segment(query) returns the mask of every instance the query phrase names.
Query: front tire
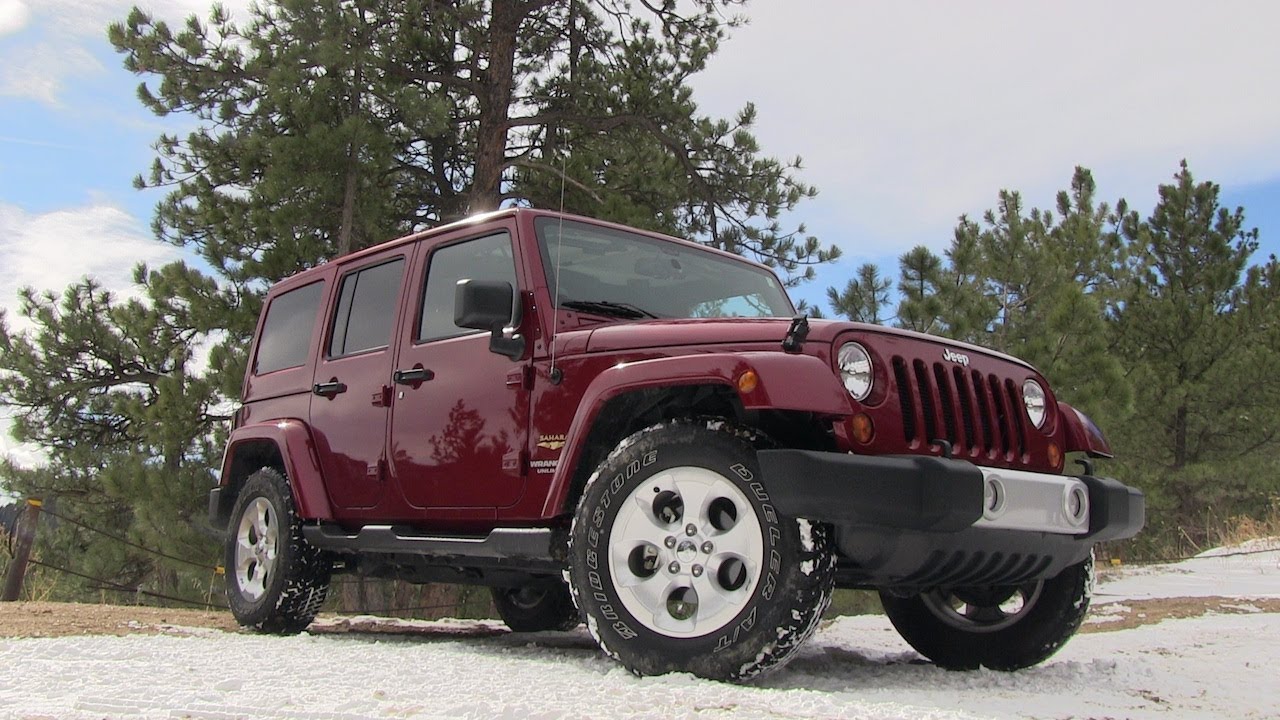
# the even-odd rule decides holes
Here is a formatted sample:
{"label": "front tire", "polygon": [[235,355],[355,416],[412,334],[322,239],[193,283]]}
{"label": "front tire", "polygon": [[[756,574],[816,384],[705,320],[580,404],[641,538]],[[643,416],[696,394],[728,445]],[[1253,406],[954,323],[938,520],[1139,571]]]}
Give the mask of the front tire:
{"label": "front tire", "polygon": [[972,670],[981,666],[996,670],[1013,671],[1039,664],[1059,650],[1078,630],[1087,612],[1093,584],[1093,558],[1091,553],[1086,560],[1068,567],[1054,578],[1014,586],[937,589],[907,597],[898,597],[882,590],[881,601],[887,616],[903,638],[916,650],[939,666],[954,670]]}
{"label": "front tire", "polygon": [[745,680],[782,666],[813,631],[831,599],[835,561],[827,528],[777,514],[756,462],[754,432],[719,420],[674,422],[652,426],[625,439],[601,465],[586,488],[576,514],[570,541],[570,586],[600,647],[637,675],[682,671],[717,680]]}
{"label": "front tire", "polygon": [[239,624],[267,633],[294,634],[305,629],[317,614],[329,591],[332,562],[327,555],[309,544],[303,536],[288,482],[280,472],[265,466],[249,477],[234,505],[228,530],[224,563],[226,569],[228,602],[231,610]]}

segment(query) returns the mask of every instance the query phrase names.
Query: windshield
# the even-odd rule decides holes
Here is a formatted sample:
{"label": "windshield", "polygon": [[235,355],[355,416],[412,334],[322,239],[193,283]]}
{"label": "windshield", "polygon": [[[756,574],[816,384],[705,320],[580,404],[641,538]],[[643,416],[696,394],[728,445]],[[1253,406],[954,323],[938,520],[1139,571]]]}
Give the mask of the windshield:
{"label": "windshield", "polygon": [[762,268],[686,245],[558,218],[540,217],[536,221],[540,250],[553,295],[562,307],[619,318],[790,317],[795,311],[775,275]]}

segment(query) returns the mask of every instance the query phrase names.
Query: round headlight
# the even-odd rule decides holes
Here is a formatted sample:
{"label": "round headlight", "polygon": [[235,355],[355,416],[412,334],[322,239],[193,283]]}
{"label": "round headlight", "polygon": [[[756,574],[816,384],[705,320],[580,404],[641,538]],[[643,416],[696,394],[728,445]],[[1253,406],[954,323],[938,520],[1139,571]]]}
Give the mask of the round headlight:
{"label": "round headlight", "polygon": [[1034,426],[1038,429],[1042,427],[1047,416],[1046,407],[1046,395],[1039,383],[1029,378],[1023,384],[1023,401],[1028,417]]}
{"label": "round headlight", "polygon": [[865,348],[857,343],[851,342],[843,345],[838,352],[838,364],[843,384],[852,397],[859,401],[865,400],[871,393],[873,382],[873,371],[871,357]]}

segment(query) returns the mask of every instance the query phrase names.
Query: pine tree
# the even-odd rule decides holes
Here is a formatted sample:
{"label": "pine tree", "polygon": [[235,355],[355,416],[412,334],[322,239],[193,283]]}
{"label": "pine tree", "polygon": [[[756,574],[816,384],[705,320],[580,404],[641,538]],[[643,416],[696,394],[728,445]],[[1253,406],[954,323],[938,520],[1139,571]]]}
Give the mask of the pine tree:
{"label": "pine tree", "polygon": [[1146,220],[1133,211],[1125,214],[1120,228],[1129,251],[1128,276],[1114,320],[1115,347],[1130,372],[1136,394],[1136,410],[1124,434],[1125,445],[1144,460],[1158,510],[1166,511],[1164,521],[1176,523],[1203,539],[1206,513],[1216,513],[1223,519],[1235,513],[1256,511],[1280,490],[1275,470],[1280,443],[1280,336],[1275,332],[1280,311],[1280,268],[1274,256],[1262,263],[1250,264],[1258,245],[1258,230],[1246,228],[1243,208],[1220,208],[1218,186],[1210,182],[1197,183],[1184,160],[1172,183],[1159,187],[1159,202]]}
{"label": "pine tree", "polygon": [[859,267],[855,277],[849,280],[843,293],[832,287],[827,288],[828,299],[833,311],[855,322],[881,324],[887,321],[883,314],[890,301],[889,293],[892,286],[891,280],[881,275],[878,267],[868,262]]}
{"label": "pine tree", "polygon": [[926,333],[941,333],[944,328],[942,317],[944,308],[940,295],[943,269],[942,260],[925,246],[917,246],[899,258],[900,272],[898,288],[901,297],[897,311],[898,323],[900,327]]}
{"label": "pine tree", "polygon": [[[0,317],[0,403],[18,412],[14,435],[46,447],[50,463],[41,469],[0,466],[0,482],[21,494],[61,496],[66,516],[195,563],[194,567],[96,537],[79,526],[62,527],[43,547],[62,568],[188,599],[204,595],[218,550],[200,529],[231,407],[239,396],[246,352],[266,286],[283,277],[377,242],[505,204],[559,207],[562,186],[567,209],[679,234],[771,263],[793,283],[811,274],[810,265],[837,257],[799,227],[784,230],[778,218],[816,191],[796,178],[801,163],[764,157],[751,133],[755,110],[749,105],[730,121],[698,115],[688,84],[738,20],[722,18],[739,0],[623,3],[579,0],[280,0],[255,5],[246,24],[235,24],[220,7],[175,29],[137,9],[107,31],[126,68],[143,77],[138,99],[156,113],[195,121],[193,132],[159,137],[155,163],[134,185],[167,190],[152,221],[156,239],[186,248],[213,269],[213,278],[181,264],[137,272],[142,298],[125,302],[86,279],[57,296],[28,292],[21,310],[34,329],[12,332]],[[63,596],[78,597],[93,585],[69,581]]]}

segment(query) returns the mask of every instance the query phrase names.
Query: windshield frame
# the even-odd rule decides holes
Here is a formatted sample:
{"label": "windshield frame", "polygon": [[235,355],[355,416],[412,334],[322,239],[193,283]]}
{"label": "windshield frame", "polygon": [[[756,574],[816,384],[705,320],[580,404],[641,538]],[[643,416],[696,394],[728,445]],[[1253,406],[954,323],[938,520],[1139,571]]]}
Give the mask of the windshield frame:
{"label": "windshield frame", "polygon": [[[566,302],[594,303],[602,301],[632,306],[665,319],[710,319],[735,317],[758,318],[789,318],[795,315],[795,307],[782,282],[768,267],[739,256],[685,240],[606,223],[596,223],[584,218],[538,215],[533,223],[549,297],[553,304],[563,308]],[[565,270],[565,266],[557,267],[558,260],[564,264],[563,249],[557,259],[556,239],[562,226],[566,237],[571,236],[570,230],[618,242],[634,243],[652,248],[655,261],[660,261],[664,255],[674,258],[675,275],[684,275],[678,260],[685,260],[702,269],[722,269],[727,273],[724,288],[735,289],[734,279],[741,277],[749,281],[741,283],[744,290],[740,295],[728,296],[706,302],[723,302],[750,295],[758,296],[761,303],[758,314],[692,314],[698,305],[689,305],[684,312],[662,312],[673,308],[647,307],[635,299],[653,299],[678,287],[688,289],[695,285],[706,286],[707,282],[692,276],[679,286],[651,287],[637,296],[565,297],[559,291],[560,279]],[[592,310],[575,311],[619,321],[634,321],[640,319],[625,313],[614,314]],[[643,274],[637,268],[635,281],[640,282],[660,282],[668,279],[656,274]]]}

